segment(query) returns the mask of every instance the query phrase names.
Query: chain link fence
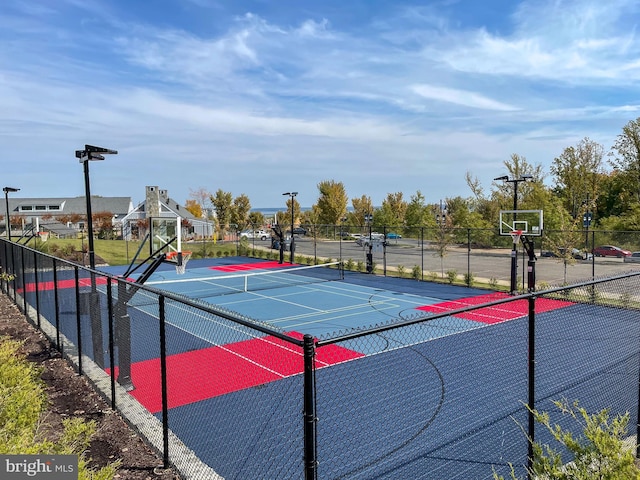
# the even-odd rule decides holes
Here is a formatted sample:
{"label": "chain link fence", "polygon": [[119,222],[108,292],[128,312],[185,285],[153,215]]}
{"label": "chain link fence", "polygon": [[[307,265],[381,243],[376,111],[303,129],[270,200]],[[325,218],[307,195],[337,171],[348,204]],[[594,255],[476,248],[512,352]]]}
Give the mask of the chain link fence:
{"label": "chain link fence", "polygon": [[[527,404],[542,411],[553,411],[553,400],[577,400],[591,413],[607,407],[611,416],[629,413],[631,426],[638,425],[640,354],[640,272],[628,272],[514,296],[498,293],[488,294],[483,303],[441,312],[418,311],[381,325],[315,338],[281,331],[273,326],[208,304],[126,281],[45,255],[22,245],[1,240],[0,263],[7,274],[0,285],[33,324],[38,326],[81,374],[86,375],[107,400],[160,452],[166,464],[174,464],[185,478],[430,479],[491,479],[494,472],[508,476],[511,464],[522,478],[532,453],[526,436],[548,442],[548,433],[533,423]],[[424,273],[433,267],[424,259],[426,239],[415,257]],[[332,253],[321,258],[339,258],[340,239]],[[437,257],[434,269],[452,267]],[[409,232],[397,228],[399,244]],[[477,238],[467,231],[468,246]],[[627,433],[635,446],[636,430]]]}

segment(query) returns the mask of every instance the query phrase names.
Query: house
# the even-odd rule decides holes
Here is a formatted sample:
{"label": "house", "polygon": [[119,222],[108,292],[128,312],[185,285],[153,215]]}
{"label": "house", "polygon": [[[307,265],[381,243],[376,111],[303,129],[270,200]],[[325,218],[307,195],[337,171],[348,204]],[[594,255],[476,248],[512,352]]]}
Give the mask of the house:
{"label": "house", "polygon": [[194,239],[211,238],[214,233],[214,224],[209,219],[197,218],[185,208],[169,197],[168,191],[155,186],[146,186],[145,201],[141,203],[121,219],[123,227],[123,238],[128,239],[141,239],[148,230],[147,219],[160,217],[175,218],[180,218],[182,226],[182,238],[187,239]]}
{"label": "house", "polygon": [[[184,238],[210,238],[213,234],[214,229],[211,221],[194,217],[190,212],[169,197],[167,190],[160,189],[156,186],[146,186],[145,201],[134,208],[131,197],[111,197],[91,196],[91,206],[94,235],[98,237],[119,238],[127,240],[141,238],[146,232],[144,226],[149,217],[160,217],[181,218]],[[11,226],[12,236],[30,235],[34,232],[61,238],[72,238],[86,230],[86,198],[82,196],[69,198],[11,198],[7,199]],[[5,213],[0,224],[6,233]]]}
{"label": "house", "polygon": [[[33,232],[38,233],[43,232],[59,238],[72,238],[86,229],[86,197],[61,198],[57,197],[23,198],[11,198],[7,199],[9,215],[11,220],[12,235],[29,235]],[[131,197],[109,197],[91,196],[91,202],[92,212],[94,219],[98,217],[111,217],[105,220],[117,234],[120,225],[119,218],[124,218],[133,208]],[[6,212],[2,216],[3,220],[2,225],[6,233]]]}

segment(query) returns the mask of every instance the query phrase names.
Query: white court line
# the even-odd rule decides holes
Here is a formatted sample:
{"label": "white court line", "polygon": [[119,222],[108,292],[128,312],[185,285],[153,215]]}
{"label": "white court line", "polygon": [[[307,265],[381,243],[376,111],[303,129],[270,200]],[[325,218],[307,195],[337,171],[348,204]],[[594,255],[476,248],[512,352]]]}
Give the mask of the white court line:
{"label": "white court line", "polygon": [[[300,357],[304,357],[302,350],[298,350],[288,347],[289,343],[284,344],[273,342],[260,335],[250,333],[236,326],[230,326],[231,321],[227,320],[223,322],[213,319],[200,313],[193,313],[193,307],[185,308],[183,304],[173,302],[167,305],[167,309],[172,308],[187,312],[196,317],[210,324],[217,324],[226,329],[234,330],[250,338],[264,342]],[[208,338],[175,323],[167,320],[166,323],[177,329],[182,331],[211,345],[217,347],[262,369],[270,372],[282,378],[286,378],[298,375],[302,372],[288,375],[273,370],[261,364],[227,348],[225,348],[223,344],[219,344]],[[147,311],[141,310],[142,312],[151,317],[159,321],[159,317]],[[325,366],[330,365],[316,358],[316,362]],[[244,329],[251,330],[251,327],[243,327]]]}

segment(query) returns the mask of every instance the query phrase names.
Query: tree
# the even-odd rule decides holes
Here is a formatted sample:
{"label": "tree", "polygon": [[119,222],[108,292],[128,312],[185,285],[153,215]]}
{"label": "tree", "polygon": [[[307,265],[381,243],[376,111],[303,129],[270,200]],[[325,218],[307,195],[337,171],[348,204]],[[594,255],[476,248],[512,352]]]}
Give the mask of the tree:
{"label": "tree", "polygon": [[221,230],[228,230],[231,221],[233,208],[232,203],[232,194],[229,192],[225,192],[221,189],[218,189],[214,195],[210,196],[210,200],[213,206],[219,226]]}
{"label": "tree", "polygon": [[640,117],[635,120],[630,121],[623,127],[622,134],[618,135],[617,139],[612,148],[612,156],[614,157],[611,161],[612,166],[620,170],[624,175],[626,187],[629,191],[633,193],[635,202],[640,202]]}
{"label": "tree", "polygon": [[365,215],[369,214],[373,214],[374,210],[372,202],[371,197],[363,195],[359,198],[354,198],[351,200],[352,208],[353,210],[347,216],[349,224],[354,226],[363,227],[365,224]]}
{"label": "tree", "polygon": [[[542,165],[539,164],[535,166],[529,163],[526,158],[517,154],[512,154],[509,160],[504,161],[503,163],[507,170],[509,179],[518,179],[525,175],[532,175],[532,182],[520,182],[518,186],[517,197],[518,210],[530,209],[537,209],[538,207],[531,207],[528,198],[532,191],[535,187],[535,183],[542,184],[545,177]],[[497,202],[502,210],[513,210],[514,188],[513,182],[504,182],[494,181],[492,197]]]}
{"label": "tree", "polygon": [[341,218],[345,217],[348,198],[345,188],[342,182],[337,182],[333,180],[326,180],[321,182],[317,185],[320,194],[317,203],[319,211],[319,224],[335,225],[339,223]]}
{"label": "tree", "polygon": [[231,211],[231,222],[237,225],[239,229],[243,229],[247,227],[247,225],[251,223],[249,219],[249,215],[251,208],[251,204],[248,196],[244,194],[241,194],[234,199]]}
{"label": "tree", "polygon": [[405,216],[408,206],[407,202],[403,198],[403,192],[387,193],[387,197],[383,200],[382,205],[374,217],[374,224],[379,228],[386,226],[394,227],[404,225]]}
{"label": "tree", "polygon": [[197,218],[211,218],[211,199],[212,195],[205,187],[200,187],[195,190],[190,190],[190,198],[199,205],[202,212],[204,212],[204,217],[200,216]]}
{"label": "tree", "polygon": [[599,193],[599,184],[598,179],[602,172],[602,161],[605,149],[599,144],[584,137],[575,147],[567,147],[559,157],[555,158],[550,169],[555,181],[555,193],[562,199],[564,208],[575,217],[585,202],[596,201]]}
{"label": "tree", "polygon": [[193,200],[189,199],[191,200],[186,200],[185,205],[185,209],[195,217],[198,218],[202,218],[203,216],[203,210],[201,206],[197,201]]}

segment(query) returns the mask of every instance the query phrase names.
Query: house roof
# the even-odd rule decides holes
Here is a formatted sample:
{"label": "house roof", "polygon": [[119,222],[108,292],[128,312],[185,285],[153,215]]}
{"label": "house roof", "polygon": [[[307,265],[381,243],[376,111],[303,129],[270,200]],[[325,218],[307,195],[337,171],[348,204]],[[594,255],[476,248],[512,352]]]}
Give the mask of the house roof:
{"label": "house roof", "polygon": [[[48,213],[53,215],[74,214],[86,214],[86,201],[84,196],[79,197],[50,197],[28,198],[8,198],[10,215],[43,215]],[[102,212],[107,211],[119,216],[124,216],[133,209],[131,197],[111,197],[91,196],[91,208],[93,213]],[[25,210],[24,207],[32,207],[32,210]],[[50,206],[57,207],[57,209],[51,209]]]}

